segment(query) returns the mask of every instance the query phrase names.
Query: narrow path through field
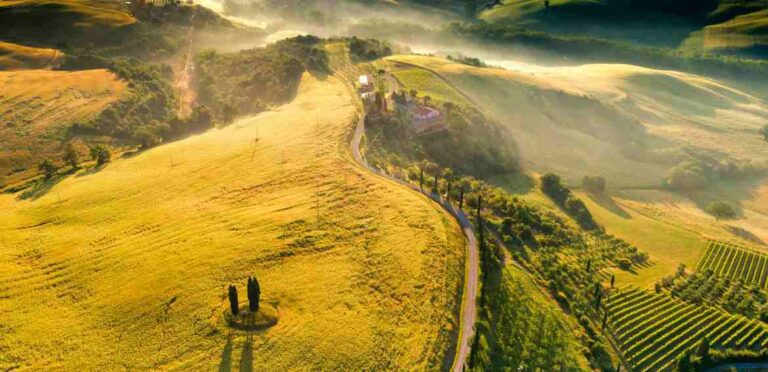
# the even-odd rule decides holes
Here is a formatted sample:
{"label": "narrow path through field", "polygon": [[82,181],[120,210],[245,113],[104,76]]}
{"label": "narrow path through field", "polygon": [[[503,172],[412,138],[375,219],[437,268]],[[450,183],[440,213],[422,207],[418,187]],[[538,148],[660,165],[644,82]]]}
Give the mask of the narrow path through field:
{"label": "narrow path through field", "polygon": [[460,318],[460,332],[454,360],[452,370],[458,372],[463,370],[471,350],[471,341],[473,337],[477,317],[476,298],[478,286],[479,265],[478,261],[479,251],[473,226],[463,211],[455,207],[448,201],[433,193],[429,193],[407,182],[384,173],[369,165],[360,152],[360,145],[365,129],[365,116],[362,115],[357,124],[351,143],[351,151],[354,159],[359,165],[373,173],[421,193],[428,197],[440,205],[458,221],[467,240],[467,256],[465,270],[465,275]]}

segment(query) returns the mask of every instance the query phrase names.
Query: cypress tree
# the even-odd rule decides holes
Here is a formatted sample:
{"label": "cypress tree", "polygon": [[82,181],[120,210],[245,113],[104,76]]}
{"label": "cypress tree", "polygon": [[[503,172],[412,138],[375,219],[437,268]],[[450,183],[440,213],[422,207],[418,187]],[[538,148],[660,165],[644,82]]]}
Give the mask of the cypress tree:
{"label": "cypress tree", "polygon": [[255,276],[253,279],[253,283],[255,295],[255,311],[258,311],[260,306],[260,285],[257,278]]}
{"label": "cypress tree", "polygon": [[419,186],[422,191],[423,189],[424,171],[422,167],[420,170],[420,173]]}
{"label": "cypress tree", "polygon": [[230,308],[233,315],[238,315],[239,311],[239,304],[237,290],[235,286],[231,285],[229,286],[228,297],[229,295]]}
{"label": "cypress tree", "polygon": [[459,205],[459,209],[462,209],[463,205],[464,193],[464,186],[462,186],[460,190]]}
{"label": "cypress tree", "polygon": [[705,364],[710,362],[710,343],[709,338],[705,336],[698,347],[697,352],[698,355]]}
{"label": "cypress tree", "polygon": [[588,260],[586,266],[586,272],[589,273],[590,273],[591,265],[591,260]]}
{"label": "cypress tree", "polygon": [[451,185],[451,180],[448,180],[447,186],[446,199],[448,201],[450,201]]}
{"label": "cypress tree", "polygon": [[608,311],[606,308],[604,315],[602,323],[602,329],[605,330],[607,322],[608,315]]}
{"label": "cypress tree", "polygon": [[601,291],[597,291],[596,294],[595,303],[595,307],[596,311],[599,311],[601,301],[602,297],[602,293]]}
{"label": "cypress tree", "polygon": [[438,187],[438,183],[440,175],[438,170],[435,175],[434,186],[434,190],[438,197],[440,196],[439,190]]}
{"label": "cypress tree", "polygon": [[612,289],[614,287],[615,281],[615,275],[612,274],[610,284]]}

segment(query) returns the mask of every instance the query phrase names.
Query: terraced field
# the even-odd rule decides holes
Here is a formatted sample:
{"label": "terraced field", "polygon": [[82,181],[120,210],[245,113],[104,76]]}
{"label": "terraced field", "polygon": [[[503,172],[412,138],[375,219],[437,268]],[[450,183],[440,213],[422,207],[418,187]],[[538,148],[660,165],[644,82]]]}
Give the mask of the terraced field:
{"label": "terraced field", "polygon": [[[20,200],[14,195],[0,194],[0,369],[59,370],[175,369],[184,370],[299,370],[435,370],[451,363],[464,269],[464,239],[454,219],[425,197],[356,167],[349,153],[349,137],[357,113],[345,85],[332,76],[320,81],[306,74],[294,102],[215,130],[164,145],[67,178],[37,200]],[[226,289],[229,284],[238,284],[242,304],[247,276],[256,275],[260,280],[263,301],[279,309],[279,322],[272,328],[252,333],[232,330],[222,319],[227,307]]]}
{"label": "terraced field", "polygon": [[768,285],[768,256],[760,253],[745,249],[735,245],[716,241],[711,241],[703,257],[700,261],[697,269],[700,271],[708,269],[712,269],[716,275],[733,279],[741,279],[744,283],[757,285],[761,288],[766,289]]}
{"label": "terraced field", "polygon": [[732,315],[716,309],[693,304],[667,296],[627,286],[611,296],[609,325],[632,369],[638,371],[648,371],[671,370],[676,358],[686,350],[693,348],[705,337],[710,338],[712,348],[743,348],[758,349],[768,347],[768,327],[759,321]]}

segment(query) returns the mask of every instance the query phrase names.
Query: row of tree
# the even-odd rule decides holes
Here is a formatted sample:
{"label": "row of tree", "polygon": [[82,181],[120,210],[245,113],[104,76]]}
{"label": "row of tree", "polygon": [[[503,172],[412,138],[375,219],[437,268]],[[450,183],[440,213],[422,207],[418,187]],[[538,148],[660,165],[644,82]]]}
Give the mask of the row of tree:
{"label": "row of tree", "polygon": [[[109,162],[111,158],[111,154],[108,148],[103,145],[96,145],[89,148],[91,159],[96,162],[96,166],[99,167]],[[66,145],[66,146],[62,155],[62,161],[73,169],[79,169],[80,165],[80,159],[77,151],[71,143]],[[38,169],[42,172],[45,179],[47,180],[53,178],[57,173],[59,168],[49,159],[43,159],[38,165]]]}
{"label": "row of tree", "polygon": [[[247,294],[249,305],[249,309],[252,314],[259,310],[260,296],[261,294],[260,285],[256,277],[249,277],[247,283]],[[228,289],[228,294],[231,313],[236,316],[240,313],[239,302],[237,287],[231,284]]]}

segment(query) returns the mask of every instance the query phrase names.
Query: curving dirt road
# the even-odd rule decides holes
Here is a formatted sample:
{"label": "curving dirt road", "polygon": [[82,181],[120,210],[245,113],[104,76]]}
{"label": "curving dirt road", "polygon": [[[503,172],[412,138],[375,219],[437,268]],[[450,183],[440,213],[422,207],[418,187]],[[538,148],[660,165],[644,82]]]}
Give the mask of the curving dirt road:
{"label": "curving dirt road", "polygon": [[460,319],[460,329],[459,338],[452,370],[456,372],[462,371],[469,357],[477,315],[476,298],[478,290],[479,263],[478,259],[479,251],[473,226],[463,211],[434,193],[429,193],[409,183],[382,172],[369,165],[360,152],[360,145],[365,129],[365,116],[361,116],[358,122],[350,144],[353,157],[358,164],[375,174],[410,188],[425,195],[440,205],[458,221],[467,240],[467,257],[465,269],[465,284],[463,292]]}

